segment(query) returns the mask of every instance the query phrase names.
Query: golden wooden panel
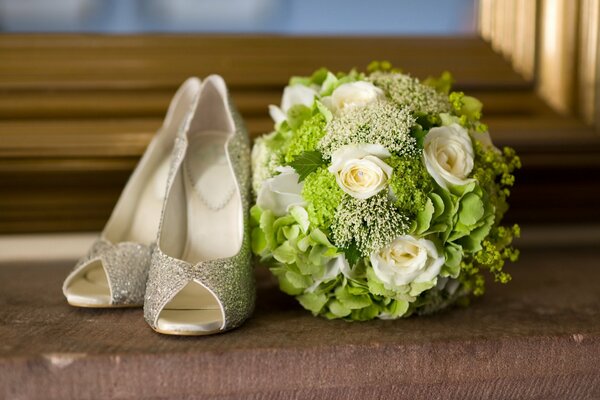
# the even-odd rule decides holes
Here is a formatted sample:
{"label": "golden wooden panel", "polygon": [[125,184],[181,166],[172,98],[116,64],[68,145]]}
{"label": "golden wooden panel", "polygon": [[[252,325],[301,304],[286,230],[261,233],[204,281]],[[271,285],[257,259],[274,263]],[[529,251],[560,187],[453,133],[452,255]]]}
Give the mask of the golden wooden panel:
{"label": "golden wooden panel", "polygon": [[557,166],[570,170],[586,168],[592,172],[600,169],[600,145],[591,130],[575,119],[560,117],[535,95],[533,83],[521,77],[482,40],[475,38],[298,38],[264,37],[141,36],[135,37],[54,35],[50,36],[17,35],[0,37],[0,232],[17,232],[101,229],[124,183],[163,118],[167,105],[177,86],[189,75],[203,76],[217,72],[224,75],[231,87],[233,97],[244,118],[252,136],[271,131],[272,125],[266,105],[279,103],[282,89],[291,74],[306,74],[323,65],[338,71],[363,66],[372,59],[388,59],[419,77],[436,74],[447,68],[455,74],[458,87],[481,99],[485,104],[484,115],[497,143],[514,145],[522,153],[529,184],[516,192],[515,216],[539,220],[556,210],[557,204],[551,203],[541,208],[528,200],[547,186],[544,172]]}

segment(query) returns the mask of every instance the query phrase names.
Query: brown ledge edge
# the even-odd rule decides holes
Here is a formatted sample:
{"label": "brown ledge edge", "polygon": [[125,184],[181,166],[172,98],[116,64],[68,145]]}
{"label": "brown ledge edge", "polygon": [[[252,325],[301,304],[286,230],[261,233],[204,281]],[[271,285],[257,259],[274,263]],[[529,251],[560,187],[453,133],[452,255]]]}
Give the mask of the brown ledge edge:
{"label": "brown ledge edge", "polygon": [[487,295],[466,309],[453,309],[435,316],[363,323],[350,323],[313,318],[270,284],[263,270],[259,275],[259,299],[255,315],[240,329],[217,336],[197,338],[166,337],[153,333],[142,320],[141,310],[81,310],[68,307],[62,298],[59,286],[71,263],[15,265],[0,265],[0,397],[10,399],[69,399],[73,398],[158,399],[279,399],[375,398],[384,399],[412,398],[511,399],[600,399],[600,271],[597,267],[600,250],[578,248],[570,251],[526,250],[519,264],[508,267],[514,278],[508,286],[490,284]]}

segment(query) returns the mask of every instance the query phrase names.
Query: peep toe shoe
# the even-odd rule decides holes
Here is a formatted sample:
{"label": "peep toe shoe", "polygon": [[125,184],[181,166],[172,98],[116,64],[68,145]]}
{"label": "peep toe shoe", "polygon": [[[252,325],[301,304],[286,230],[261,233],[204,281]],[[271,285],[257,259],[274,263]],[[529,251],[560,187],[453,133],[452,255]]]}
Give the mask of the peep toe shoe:
{"label": "peep toe shoe", "polygon": [[245,129],[229,98],[225,83],[220,76],[212,75],[203,81],[197,102],[186,127],[181,131],[174,148],[156,246],[152,255],[144,306],[144,316],[149,326],[159,333],[177,335],[203,335],[217,333],[239,326],[254,311],[255,289],[250,250],[249,223],[250,165],[249,140]]}
{"label": "peep toe shoe", "polygon": [[97,308],[142,306],[152,251],[156,239],[164,198],[171,156],[178,131],[185,127],[197,100],[201,84],[197,78],[190,78],[179,88],[170,105],[163,124],[154,137],[124,188],[112,213],[100,236],[64,281],[63,292],[69,304],[80,307],[93,307]]}

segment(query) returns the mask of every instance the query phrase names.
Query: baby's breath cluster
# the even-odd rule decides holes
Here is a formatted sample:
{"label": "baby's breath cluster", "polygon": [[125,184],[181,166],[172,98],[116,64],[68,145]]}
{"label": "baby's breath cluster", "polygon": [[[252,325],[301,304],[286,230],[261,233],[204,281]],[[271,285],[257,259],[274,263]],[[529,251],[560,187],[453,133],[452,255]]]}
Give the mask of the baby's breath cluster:
{"label": "baby's breath cluster", "polygon": [[409,219],[396,209],[390,201],[388,194],[384,192],[367,199],[356,199],[349,196],[344,197],[337,209],[334,222],[331,228],[334,241],[340,248],[347,248],[355,246],[363,256],[368,257],[372,252],[385,246],[390,240],[407,232],[409,228]]}
{"label": "baby's breath cluster", "polygon": [[344,112],[337,118],[332,119],[325,128],[327,133],[320,142],[318,147],[326,158],[331,157],[332,153],[343,146],[353,144],[368,144],[377,143],[383,146],[388,150],[403,155],[416,155],[418,150],[415,138],[410,135],[411,127],[415,124],[415,119],[407,108],[401,108],[386,100],[380,100],[360,108],[353,107]]}
{"label": "baby's breath cluster", "polygon": [[432,114],[438,114],[450,111],[451,107],[448,97],[429,86],[421,84],[418,79],[404,74],[378,71],[371,74],[368,79],[377,86],[383,89],[389,99],[397,105],[401,107],[406,107],[414,113],[421,115]]}

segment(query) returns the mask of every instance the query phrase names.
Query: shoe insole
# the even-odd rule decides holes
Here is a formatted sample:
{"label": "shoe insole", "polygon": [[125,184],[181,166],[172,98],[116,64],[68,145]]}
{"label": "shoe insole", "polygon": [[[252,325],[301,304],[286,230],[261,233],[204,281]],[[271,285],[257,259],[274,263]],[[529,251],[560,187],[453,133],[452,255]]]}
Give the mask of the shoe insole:
{"label": "shoe insole", "polygon": [[227,159],[225,144],[231,134],[224,132],[203,132],[201,136],[192,141],[183,165],[184,185],[187,207],[187,237],[182,259],[193,264],[202,261],[231,257],[238,252],[241,244],[242,220],[240,199],[236,189],[236,183]]}
{"label": "shoe insole", "polygon": [[223,323],[223,315],[219,303],[213,294],[204,286],[194,281],[192,281],[185,286],[165,307],[161,312],[157,321],[157,329],[163,333],[186,334],[196,334],[211,333],[219,330]]}
{"label": "shoe insole", "polygon": [[166,190],[167,181],[170,163],[170,157],[164,157],[166,158],[157,164],[155,170],[149,174],[150,178],[148,182],[145,186],[134,209],[129,230],[124,241],[139,243],[148,245],[152,243],[156,240],[159,222]]}
{"label": "shoe insole", "polygon": [[74,278],[67,288],[66,293],[67,301],[73,305],[83,307],[88,307],[109,306],[111,302],[111,295],[106,273],[100,260],[98,260],[91,263]]}

